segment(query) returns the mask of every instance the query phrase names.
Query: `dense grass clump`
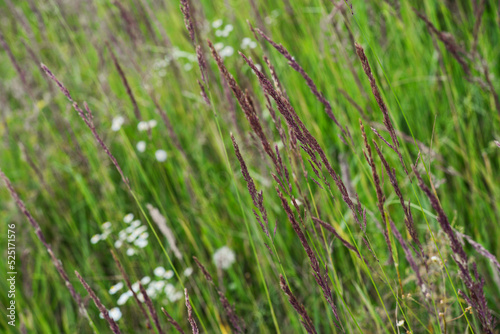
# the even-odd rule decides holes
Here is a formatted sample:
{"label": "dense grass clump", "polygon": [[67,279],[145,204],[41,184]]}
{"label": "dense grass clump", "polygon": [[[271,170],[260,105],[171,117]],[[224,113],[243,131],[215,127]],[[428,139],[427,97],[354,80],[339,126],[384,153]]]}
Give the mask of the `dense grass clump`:
{"label": "dense grass clump", "polygon": [[[0,212],[4,273],[14,270],[7,266],[8,230],[15,230],[16,311],[15,326],[4,316],[0,322],[0,332],[129,333],[497,333],[500,314],[500,213],[500,81],[500,8],[496,1],[266,1],[138,0],[122,1],[8,0],[0,3],[0,184]],[[0,299],[6,308],[13,299],[3,292]],[[8,280],[0,280],[2,292],[11,289]]]}

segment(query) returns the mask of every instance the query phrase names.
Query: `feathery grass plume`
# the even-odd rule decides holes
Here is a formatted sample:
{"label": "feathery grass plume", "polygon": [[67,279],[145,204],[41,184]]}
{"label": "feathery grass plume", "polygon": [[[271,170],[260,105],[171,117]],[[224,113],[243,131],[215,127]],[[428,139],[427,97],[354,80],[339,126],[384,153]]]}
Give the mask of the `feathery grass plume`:
{"label": "feathery grass plume", "polygon": [[58,259],[56,257],[52,250],[51,245],[47,242],[38,222],[34,218],[26,207],[24,203],[20,198],[9,179],[0,168],[0,179],[2,179],[6,186],[12,198],[20,210],[26,217],[33,228],[39,240],[47,250],[56,269],[63,280],[72,297],[75,301],[79,308],[79,312],[86,318],[89,319],[89,317],[81,297],[76,291],[71,283],[67,274],[63,267],[62,262]]}
{"label": "feathery grass plume", "polygon": [[283,87],[277,75],[275,68],[272,64],[267,56],[263,56],[263,58],[271,74],[272,80],[273,78],[274,85],[277,91],[281,94],[286,97],[286,92]]}
{"label": "feathery grass plume", "polygon": [[133,106],[134,110],[135,117],[139,120],[142,120],[142,118],[137,102],[129,84],[125,74],[122,68],[119,63],[119,62],[114,53],[110,44],[106,43],[107,46],[114,65],[118,72],[124,86],[125,86],[127,94],[129,97]]}
{"label": "feathery grass plume", "polygon": [[228,84],[240,105],[252,129],[260,140],[266,153],[272,160],[275,165],[276,163],[276,158],[273,150],[267,139],[255,110],[252,106],[245,94],[236,82],[233,76],[229,72],[225,66],[222,59],[215,49],[211,41],[207,42],[214,58],[221,73],[225,78]]}
{"label": "feathery grass plume", "polygon": [[111,253],[113,257],[114,261],[118,268],[125,282],[127,287],[132,293],[133,297],[140,309],[145,321],[146,321],[146,327],[152,331],[153,332],[152,326],[151,326],[149,317],[144,307],[142,302],[139,299],[135,291],[132,287],[131,281],[130,280],[124,269],[115,252],[111,248]]}
{"label": "feathery grass plume", "polygon": [[123,181],[130,191],[131,189],[129,180],[125,176],[122,170],[117,161],[107,146],[98,134],[93,121],[93,115],[86,102],[84,102],[85,112],[83,111],[73,99],[70,94],[66,87],[59,81],[49,69],[42,63],[41,67],[45,72],[49,78],[55,82],[62,92],[72,104],[73,107],[77,112],[87,126],[91,131],[94,137],[98,143],[102,148],[108,156],[118,171],[121,176]]}
{"label": "feathery grass plume", "polygon": [[110,328],[114,334],[120,334],[121,332],[117,324],[110,316],[108,311],[104,305],[102,303],[99,298],[79,273],[79,272],[75,270],[75,273],[78,278],[85,289],[89,294],[94,303],[99,310],[102,314],[104,318],[108,323]]}
{"label": "feathery grass plume", "polygon": [[341,241],[342,244],[347,248],[354,252],[358,257],[358,258],[362,258],[361,257],[358,251],[355,246],[354,246],[346,240],[339,235],[333,226],[315,217],[312,217],[313,221],[315,221],[318,225],[323,227]]}
{"label": "feathery grass plume", "polygon": [[185,299],[185,303],[188,313],[188,320],[191,326],[193,334],[199,334],[199,330],[197,326],[196,322],[193,316],[193,311],[189,298],[188,292],[186,288],[184,289]]}
{"label": "feathery grass plume", "polygon": [[148,210],[152,219],[156,224],[162,233],[166,238],[174,254],[178,259],[182,259],[182,255],[177,247],[175,238],[173,233],[171,229],[167,226],[166,222],[166,218],[162,215],[158,209],[154,207],[150,204],[145,204]]}
{"label": "feathery grass plume", "polygon": [[333,301],[332,292],[328,284],[328,272],[326,271],[324,277],[321,271],[320,266],[318,261],[316,255],[310,246],[288,203],[281,192],[277,186],[276,188],[277,193],[281,200],[283,208],[284,208],[289,220],[301,243],[308,256],[315,280],[322,290],[323,294],[325,298],[329,304],[332,310],[336,320],[334,323],[337,328],[341,331],[341,324],[337,309]]}
{"label": "feathery grass plume", "polygon": [[255,210],[253,210],[254,214],[260,225],[265,234],[270,238],[269,231],[269,225],[267,216],[267,212],[264,206],[263,201],[263,195],[262,191],[258,193],[254,182],[248,171],[246,164],[240,152],[239,147],[232,133],[231,132],[231,137],[236,156],[240,164],[242,174],[247,184],[248,190],[252,199],[253,203],[259,210],[262,215],[263,224],[259,216]]}
{"label": "feathery grass plume", "polygon": [[497,258],[484,247],[469,236],[465,234],[459,232],[455,230],[456,236],[460,239],[465,239],[476,251],[478,253],[492,262],[492,263],[500,273],[500,263]]}
{"label": "feathery grass plume", "polygon": [[312,320],[309,316],[306,309],[296,298],[291,291],[284,278],[280,273],[280,286],[283,291],[288,298],[290,304],[302,318],[301,322],[305,329],[309,334],[315,334],[317,333]]}
{"label": "feathery grass plume", "polygon": [[417,278],[418,284],[421,288],[424,284],[421,276],[419,267],[416,263],[412,253],[409,248],[406,242],[392,220],[390,220],[391,229],[394,235],[398,241],[401,245],[405,254],[405,256],[408,262],[415,273],[415,274]]}
{"label": "feathery grass plume", "polygon": [[301,75],[305,80],[307,85],[319,101],[324,105],[326,114],[332,119],[342,132],[347,139],[346,130],[342,127],[334,115],[332,109],[330,102],[325,98],[323,93],[319,91],[316,85],[309,75],[305,71],[297,62],[291,55],[286,48],[282,45],[275,42],[263,32],[258,27],[254,30],[259,34],[266,40],[280,53],[287,59],[290,66]]}
{"label": "feathery grass plume", "polygon": [[408,231],[412,239],[417,245],[419,249],[418,255],[423,256],[423,249],[418,237],[417,231],[414,223],[413,218],[411,211],[410,202],[406,205],[396,177],[396,172],[394,168],[391,170],[390,166],[375,141],[373,141],[376,150],[385,168],[391,184],[397,196],[404,211],[405,217],[405,224]]}
{"label": "feathery grass plume", "polygon": [[13,54],[11,49],[6,41],[2,32],[0,30],[0,44],[2,47],[6,52],[12,64],[16,70],[25,88],[25,89],[29,89],[29,86],[26,79],[24,72]]}
{"label": "feathery grass plume", "polygon": [[167,318],[167,319],[171,324],[177,331],[178,333],[183,334],[185,333],[182,328],[177,321],[174,320],[170,314],[166,311],[164,307],[161,307],[162,312],[164,313]]}
{"label": "feathery grass plume", "polygon": [[194,255],[193,257],[195,262],[202,272],[205,278],[216,290],[219,296],[219,299],[223,307],[227,317],[234,329],[238,333],[244,333],[246,325],[242,319],[237,315],[233,306],[231,306],[228,300],[225,295],[215,284],[212,277],[208,271],[200,261]]}
{"label": "feathery grass plume", "polygon": [[202,97],[205,103],[209,106],[211,106],[211,103],[207,95],[205,87],[198,79],[197,81],[200,88],[200,94]]}
{"label": "feathery grass plume", "polygon": [[304,145],[300,146],[306,151],[316,165],[321,168],[319,162],[316,157],[315,152],[318,153],[322,162],[325,166],[328,172],[333,179],[337,187],[341,193],[343,199],[350,209],[356,222],[361,226],[356,209],[350,197],[344,184],[331,165],[323,150],[315,138],[307,129],[287,99],[278,93],[264,73],[259,70],[255,65],[252,60],[245,56],[243,53],[239,52],[246,62],[251,68],[258,78],[260,84],[264,91],[275,100],[279,111],[285,119],[294,136]]}
{"label": "feathery grass plume", "polygon": [[139,282],[139,285],[140,291],[142,295],[150,313],[152,317],[159,334],[164,334],[164,332],[161,327],[159,320],[158,315],[150,298],[141,282]]}
{"label": "feathery grass plume", "polygon": [[189,33],[189,35],[193,43],[195,43],[195,32],[193,22],[191,16],[191,14],[189,0],[180,0],[180,8],[182,13],[184,17],[184,22],[187,29]]}
{"label": "feathery grass plume", "polygon": [[196,51],[197,59],[200,70],[202,77],[203,82],[208,85],[207,79],[205,73],[207,70],[207,63],[202,49],[200,45],[197,45],[196,47]]}
{"label": "feathery grass plume", "polygon": [[468,78],[471,74],[471,70],[466,60],[469,56],[467,52],[459,45],[457,43],[451,34],[445,32],[439,31],[431,21],[422,13],[418,11],[412,7],[412,8],[415,13],[426,25],[429,31],[433,34],[442,42],[449,53],[455,58],[462,68]]}
{"label": "feathery grass plume", "polygon": [[379,107],[383,114],[384,124],[390,135],[394,146],[389,146],[398,154],[401,164],[404,169],[406,174],[409,174],[404,163],[402,155],[399,150],[399,142],[395,130],[391,121],[387,106],[382,98],[374,77],[369,63],[363,48],[359,43],[355,43],[356,52],[362,64],[362,67],[365,73],[369,80],[372,92],[374,96]]}
{"label": "feathery grass plume", "polygon": [[493,318],[487,304],[483,289],[484,283],[484,279],[480,278],[477,272],[476,265],[472,265],[475,276],[475,281],[471,275],[468,266],[468,258],[449,221],[436,196],[423,181],[421,176],[416,167],[412,168],[418,180],[419,187],[421,188],[429,199],[431,205],[437,213],[437,219],[442,229],[448,237],[453,254],[453,258],[459,268],[462,281],[469,291],[468,297],[464,292],[459,290],[460,294],[475,311],[480,321],[483,331],[488,334],[493,333],[492,329],[493,325]]}

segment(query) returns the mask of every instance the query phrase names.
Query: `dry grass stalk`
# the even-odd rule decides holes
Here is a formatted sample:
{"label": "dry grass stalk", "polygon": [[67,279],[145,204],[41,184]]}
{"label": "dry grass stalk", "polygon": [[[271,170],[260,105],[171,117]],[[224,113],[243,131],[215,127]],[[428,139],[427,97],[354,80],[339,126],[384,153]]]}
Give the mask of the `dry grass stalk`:
{"label": "dry grass stalk", "polygon": [[107,43],[108,49],[114,65],[118,72],[124,86],[125,86],[127,94],[129,97],[133,106],[134,110],[135,117],[139,120],[142,120],[142,118],[137,102],[129,84],[125,74],[116,57],[109,43]]}
{"label": "dry grass stalk", "polygon": [[54,255],[51,245],[47,242],[38,222],[34,218],[26,207],[24,203],[20,198],[9,179],[0,168],[0,179],[2,179],[6,186],[11,196],[21,212],[24,214],[33,228],[39,240],[47,250],[56,269],[63,280],[71,295],[77,304],[80,312],[85,318],[89,318],[84,304],[80,295],[76,291],[70,281],[61,261]]}
{"label": "dry grass stalk", "polygon": [[354,246],[338,234],[334,227],[318,218],[314,217],[312,217],[313,221],[315,221],[318,225],[323,227],[341,241],[341,242],[344,246],[352,251],[356,254],[358,258],[362,258],[361,257],[358,251],[355,246]]}
{"label": "dry grass stalk", "polygon": [[191,17],[191,12],[190,7],[189,0],[180,0],[180,8],[184,18],[185,25],[188,31],[190,38],[194,45],[195,41],[195,31],[193,21]]}
{"label": "dry grass stalk", "polygon": [[167,318],[167,319],[177,331],[178,333],[183,334],[185,333],[182,328],[177,321],[174,320],[171,316],[165,309],[163,306],[161,309],[163,313],[164,313]]}
{"label": "dry grass stalk", "polygon": [[111,249],[111,253],[116,264],[126,284],[127,288],[131,291],[135,301],[139,307],[144,318],[146,322],[146,327],[152,331],[153,332],[150,322],[149,317],[144,307],[142,302],[139,299],[137,294],[133,288],[130,280],[122,265],[113,249],[112,251]]}
{"label": "dry grass stalk", "polygon": [[219,296],[219,299],[222,305],[226,315],[233,328],[236,333],[244,333],[246,325],[242,319],[237,315],[233,306],[232,307],[225,295],[215,284],[212,277],[208,271],[203,265],[197,258],[193,256],[195,262],[202,272],[206,280],[213,286],[214,286]]}
{"label": "dry grass stalk", "polygon": [[247,184],[248,190],[254,204],[259,210],[262,215],[263,223],[260,218],[256,211],[254,209],[254,213],[262,229],[269,239],[270,238],[268,227],[269,229],[269,225],[267,216],[267,212],[264,206],[263,201],[263,193],[257,191],[255,184],[252,178],[249,173],[248,169],[239,149],[239,147],[233,135],[231,133],[231,137],[236,156],[240,164],[242,174]]}
{"label": "dry grass stalk", "polygon": [[419,186],[427,196],[432,206],[437,213],[437,219],[442,229],[448,237],[453,254],[453,258],[458,266],[461,279],[469,291],[469,296],[459,290],[460,295],[466,300],[470,307],[475,310],[482,326],[483,333],[493,334],[493,318],[489,309],[487,303],[483,288],[484,284],[484,279],[479,277],[475,263],[472,266],[475,278],[474,280],[468,268],[468,258],[461,244],[436,196],[423,181],[421,176],[416,167],[412,168],[419,182]]}
{"label": "dry grass stalk", "polygon": [[333,301],[332,292],[329,286],[327,277],[329,276],[327,270],[324,275],[321,272],[320,266],[318,261],[316,255],[310,246],[305,235],[297,221],[287,201],[284,197],[280,190],[276,186],[276,190],[290,222],[300,241],[309,259],[310,264],[313,271],[313,275],[317,283],[322,290],[323,294],[325,298],[329,304],[332,310],[336,320],[334,323],[337,328],[341,329],[341,324],[337,309]]}
{"label": "dry grass stalk", "polygon": [[185,297],[185,303],[188,313],[188,320],[191,326],[193,334],[199,334],[199,330],[197,326],[196,322],[193,316],[193,310],[189,299],[189,295],[187,289],[184,289]]}
{"label": "dry grass stalk", "polygon": [[294,58],[282,44],[278,44],[265,34],[260,29],[256,28],[255,31],[259,34],[266,40],[279,52],[288,60],[290,66],[302,76],[313,94],[324,106],[327,114],[334,122],[342,132],[347,139],[347,132],[340,124],[333,113],[331,105],[329,101],[325,98],[323,93],[319,91],[316,85],[309,75],[305,71],[297,62]]}
{"label": "dry grass stalk", "polygon": [[313,163],[320,168],[321,164],[316,157],[316,152],[320,157],[321,161],[324,165],[330,175],[334,180],[337,187],[341,193],[343,199],[350,209],[356,222],[361,226],[359,219],[357,210],[348,193],[344,184],[331,165],[325,153],[315,138],[307,129],[287,99],[277,92],[273,85],[265,75],[255,65],[253,61],[240,52],[239,53],[257,76],[260,84],[263,89],[276,103],[278,110],[285,119],[293,136],[302,143],[301,148],[310,156]]}
{"label": "dry grass stalk", "polygon": [[280,286],[283,291],[288,298],[289,302],[292,306],[302,318],[301,322],[305,329],[309,334],[315,334],[317,333],[312,320],[309,316],[306,309],[296,298],[291,291],[284,278],[280,273]]}
{"label": "dry grass stalk", "polygon": [[104,319],[108,322],[110,328],[114,334],[120,334],[121,332],[116,322],[111,318],[107,309],[106,308],[102,303],[99,298],[92,289],[78,272],[75,269],[75,273],[78,278],[82,284],[89,294],[94,303],[99,310],[103,315]]}
{"label": "dry grass stalk", "polygon": [[388,131],[391,137],[394,146],[390,146],[398,155],[401,163],[407,175],[408,173],[401,154],[399,148],[399,142],[395,130],[391,121],[387,106],[382,98],[374,77],[369,63],[362,46],[356,43],[355,46],[357,55],[361,62],[364,71],[369,80],[372,92],[381,111],[382,111],[384,120],[384,124]]}
{"label": "dry grass stalk", "polygon": [[241,107],[252,129],[261,142],[265,152],[272,160],[275,165],[276,163],[276,158],[273,150],[263,130],[256,112],[246,95],[238,85],[235,79],[229,72],[225,66],[222,59],[215,49],[212,43],[208,40],[208,44],[211,50],[213,56],[222,75],[223,75]]}
{"label": "dry grass stalk", "polygon": [[419,240],[416,228],[414,223],[413,218],[411,211],[410,202],[406,205],[396,177],[396,172],[393,167],[392,171],[389,165],[375,141],[373,141],[376,150],[385,168],[391,184],[397,196],[404,211],[405,215],[405,224],[408,231],[412,239],[417,245],[419,249],[419,255],[423,257],[423,251],[422,246]]}
{"label": "dry grass stalk", "polygon": [[106,153],[121,176],[123,181],[131,192],[130,181],[125,176],[122,170],[117,161],[107,146],[98,134],[93,121],[93,115],[86,102],[84,102],[85,112],[81,109],[71,96],[69,91],[67,89],[42,62],[41,67],[45,72],[49,78],[53,80],[60,89],[61,91],[72,104],[73,107],[77,112],[87,126],[91,131],[94,137],[98,143]]}
{"label": "dry grass stalk", "polygon": [[139,282],[139,287],[142,295],[150,313],[152,317],[159,334],[164,334],[164,332],[161,327],[159,320],[158,315],[150,298],[141,282]]}
{"label": "dry grass stalk", "polygon": [[147,204],[146,206],[153,220],[156,224],[162,233],[166,238],[174,254],[178,259],[182,259],[182,255],[177,247],[175,237],[171,229],[167,226],[165,217],[161,214],[159,210],[151,205],[152,204]]}
{"label": "dry grass stalk", "polygon": [[471,70],[466,60],[469,56],[465,50],[460,46],[457,43],[451,34],[444,32],[438,30],[434,25],[424,14],[419,12],[414,8],[413,10],[416,14],[426,25],[429,31],[437,37],[444,45],[447,50],[457,61],[461,66],[467,77],[471,77]]}

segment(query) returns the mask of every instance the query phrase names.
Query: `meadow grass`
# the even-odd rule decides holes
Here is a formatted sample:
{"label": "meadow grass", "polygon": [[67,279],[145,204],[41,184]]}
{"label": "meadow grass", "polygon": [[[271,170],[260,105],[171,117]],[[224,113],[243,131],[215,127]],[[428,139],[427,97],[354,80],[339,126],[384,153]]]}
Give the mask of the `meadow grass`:
{"label": "meadow grass", "polygon": [[[0,192],[0,233],[6,237],[8,225],[16,224],[16,327],[9,326],[7,317],[0,317],[0,332],[57,333],[147,333],[304,333],[497,333],[496,321],[500,318],[500,212],[500,99],[500,7],[494,0],[454,1],[276,1],[134,0],[124,1],[6,0],[0,2]],[[2,264],[7,263],[7,238],[1,237]],[[1,292],[9,290],[7,280],[1,279]],[[0,302],[7,308],[7,293],[1,293]]]}

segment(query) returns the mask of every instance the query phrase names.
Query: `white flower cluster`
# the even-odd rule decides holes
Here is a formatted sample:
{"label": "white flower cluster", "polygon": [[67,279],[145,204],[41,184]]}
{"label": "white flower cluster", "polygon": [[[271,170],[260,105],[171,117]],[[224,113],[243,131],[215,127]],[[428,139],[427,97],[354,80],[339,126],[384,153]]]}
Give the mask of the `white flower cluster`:
{"label": "white flower cluster", "polygon": [[[134,220],[134,215],[131,212],[122,219],[129,226],[118,232],[118,239],[114,243],[114,248],[121,248],[125,244],[127,244],[126,254],[129,256],[135,255],[139,249],[145,248],[148,244],[149,233],[147,231],[147,226],[142,224],[140,220]],[[106,239],[112,233],[112,226],[110,222],[105,222],[102,226],[103,233],[94,235],[89,241],[94,244]]]}
{"label": "white flower cluster", "polygon": [[146,121],[141,121],[139,122],[137,127],[139,131],[146,131],[151,129],[157,126],[157,121],[153,119],[152,120]]}
{"label": "white flower cluster", "polygon": [[[135,292],[139,301],[144,302],[144,297],[140,291],[139,281],[146,290],[148,296],[153,300],[163,298],[162,303],[175,302],[183,298],[183,294],[181,289],[176,288],[174,284],[168,281],[174,276],[174,272],[171,270],[167,270],[163,267],[160,266],[154,269],[154,276],[153,280],[150,276],[144,276],[141,280],[132,284],[132,290],[128,290],[120,295],[117,302],[117,305],[123,305],[133,296],[133,292]],[[115,294],[125,286],[120,282],[111,287],[109,291],[111,295]],[[193,271],[191,267],[189,267],[184,270],[183,274],[186,278],[191,275]]]}
{"label": "white flower cluster", "polygon": [[244,38],[243,39],[241,45],[240,45],[242,49],[248,49],[246,48],[255,49],[253,48],[257,47],[257,43],[251,39],[247,37],[246,37]]}
{"label": "white flower cluster", "polygon": [[115,132],[119,131],[124,123],[125,122],[125,118],[122,116],[117,116],[113,118],[112,123],[111,130]]}
{"label": "white flower cluster", "polygon": [[181,50],[177,47],[173,47],[171,54],[155,61],[153,65],[153,70],[156,71],[159,76],[162,77],[166,76],[167,68],[173,60],[182,60],[186,63],[183,66],[186,71],[190,71],[193,67],[193,63],[197,62],[196,54],[187,52]]}
{"label": "white flower cluster", "polygon": [[213,255],[213,260],[216,266],[220,269],[225,269],[223,270],[229,269],[236,259],[235,254],[229,247],[225,246],[216,251]]}
{"label": "white flower cluster", "polygon": [[233,27],[231,24],[227,24],[223,29],[220,29],[216,30],[215,35],[218,37],[228,37],[231,31],[233,31],[234,28]]}

